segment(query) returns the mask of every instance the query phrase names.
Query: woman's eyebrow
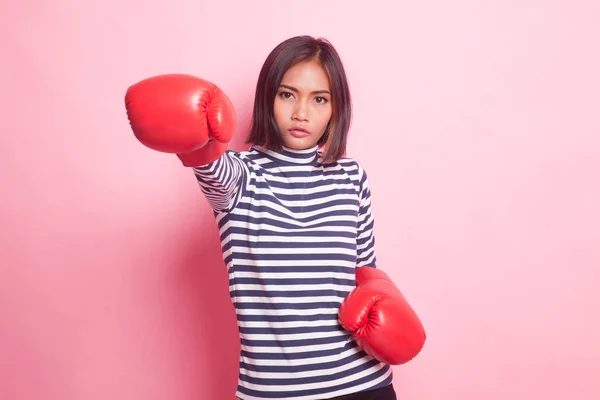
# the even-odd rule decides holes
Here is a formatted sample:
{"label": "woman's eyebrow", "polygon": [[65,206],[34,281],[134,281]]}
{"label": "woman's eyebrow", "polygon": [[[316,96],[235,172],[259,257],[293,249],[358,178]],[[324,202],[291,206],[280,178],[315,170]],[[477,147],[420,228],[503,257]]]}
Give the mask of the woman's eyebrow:
{"label": "woman's eyebrow", "polygon": [[[281,84],[280,87],[286,88],[291,91],[298,93],[299,91],[299,90],[292,86],[284,84]],[[332,93],[328,90],[317,90],[310,93],[313,94],[322,94],[327,93],[325,94],[330,94]]]}

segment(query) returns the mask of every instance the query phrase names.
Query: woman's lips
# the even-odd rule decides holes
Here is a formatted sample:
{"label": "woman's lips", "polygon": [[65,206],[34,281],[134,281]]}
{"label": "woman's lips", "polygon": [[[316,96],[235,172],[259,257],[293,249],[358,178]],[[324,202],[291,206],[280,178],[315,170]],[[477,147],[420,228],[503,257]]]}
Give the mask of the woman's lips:
{"label": "woman's lips", "polygon": [[303,128],[297,127],[289,129],[289,133],[294,137],[298,138],[302,138],[308,136],[309,134],[309,132]]}

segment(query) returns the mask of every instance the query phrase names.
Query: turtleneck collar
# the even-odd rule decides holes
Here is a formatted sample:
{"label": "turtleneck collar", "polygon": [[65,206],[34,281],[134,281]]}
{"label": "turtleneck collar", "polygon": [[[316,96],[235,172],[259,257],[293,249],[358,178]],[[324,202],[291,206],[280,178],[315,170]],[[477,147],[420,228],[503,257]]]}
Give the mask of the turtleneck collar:
{"label": "turtleneck collar", "polygon": [[300,150],[283,147],[281,152],[276,152],[259,145],[253,145],[252,147],[275,161],[291,164],[307,165],[317,163],[319,154],[317,145],[308,149]]}

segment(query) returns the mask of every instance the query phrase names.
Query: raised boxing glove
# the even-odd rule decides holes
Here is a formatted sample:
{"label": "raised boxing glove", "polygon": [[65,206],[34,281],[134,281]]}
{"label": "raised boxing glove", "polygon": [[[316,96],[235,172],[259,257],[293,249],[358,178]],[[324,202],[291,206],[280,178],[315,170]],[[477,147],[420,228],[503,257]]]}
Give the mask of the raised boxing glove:
{"label": "raised boxing glove", "polygon": [[380,361],[390,365],[397,365],[406,363],[418,355],[424,346],[426,335],[422,324],[415,312],[387,274],[380,270],[369,266],[357,268],[355,275],[357,287],[349,293],[342,303],[339,312],[339,321],[344,328],[352,333],[359,346],[368,354]]}
{"label": "raised boxing glove", "polygon": [[234,108],[230,100],[220,88],[208,81],[188,74],[166,74],[145,79],[129,87],[125,96],[126,111],[133,133],[140,142],[151,149],[163,152],[176,154],[185,166],[195,166],[207,164],[219,158],[225,151],[236,130],[236,116]]}

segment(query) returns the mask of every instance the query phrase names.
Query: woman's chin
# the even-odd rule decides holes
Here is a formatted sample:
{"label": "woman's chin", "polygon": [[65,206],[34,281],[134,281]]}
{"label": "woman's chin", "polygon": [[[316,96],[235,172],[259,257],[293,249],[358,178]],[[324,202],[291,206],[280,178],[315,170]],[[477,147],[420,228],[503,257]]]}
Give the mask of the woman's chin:
{"label": "woman's chin", "polygon": [[286,148],[297,150],[303,150],[310,149],[318,145],[312,136],[308,136],[300,138],[291,136],[292,135],[287,135],[282,138],[283,144]]}

